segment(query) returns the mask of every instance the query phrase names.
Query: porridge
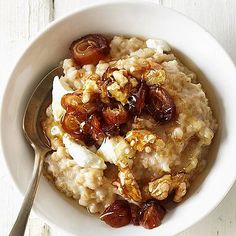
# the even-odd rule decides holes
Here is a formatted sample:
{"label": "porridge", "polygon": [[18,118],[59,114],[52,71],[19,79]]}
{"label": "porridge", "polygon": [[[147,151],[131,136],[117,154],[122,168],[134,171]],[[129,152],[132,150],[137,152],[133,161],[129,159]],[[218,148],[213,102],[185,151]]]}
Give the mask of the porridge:
{"label": "porridge", "polygon": [[45,133],[51,143],[51,147],[55,151],[45,159],[46,176],[52,181],[59,190],[69,197],[73,198],[78,204],[87,208],[90,213],[100,213],[100,219],[113,227],[120,227],[132,223],[149,229],[159,226],[166,212],[163,202],[172,201],[178,203],[182,201],[195,177],[205,168],[207,150],[212,141],[217,128],[217,123],[208,104],[208,100],[195,74],[187,68],[176,58],[168,44],[164,40],[154,39],[142,40],[134,37],[130,38],[115,36],[109,40],[101,35],[94,34],[85,36],[73,42],[70,47],[71,57],[63,61],[64,74],[60,78],[56,76],[53,82],[52,103],[46,110],[46,114],[42,124]]}

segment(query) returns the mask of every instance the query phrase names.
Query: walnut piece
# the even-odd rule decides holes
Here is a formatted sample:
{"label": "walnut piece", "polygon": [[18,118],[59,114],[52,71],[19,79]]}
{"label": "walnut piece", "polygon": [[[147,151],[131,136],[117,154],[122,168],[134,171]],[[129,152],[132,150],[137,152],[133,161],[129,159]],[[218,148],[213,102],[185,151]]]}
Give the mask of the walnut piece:
{"label": "walnut piece", "polygon": [[153,69],[146,71],[144,77],[146,82],[148,86],[154,85],[158,85],[163,84],[166,78],[166,75],[164,70],[163,69],[155,70],[157,69]]}
{"label": "walnut piece", "polygon": [[173,200],[175,202],[181,202],[186,193],[189,186],[189,175],[182,173],[180,173],[173,176],[169,174],[162,177],[151,182],[149,182],[148,187],[149,192],[152,197],[158,200],[163,200],[167,198],[170,193],[174,191],[174,195]]}
{"label": "walnut piece", "polygon": [[152,151],[152,149],[154,149],[156,145],[156,141],[161,139],[151,132],[147,130],[143,129],[144,130],[132,130],[127,133],[125,139],[129,142],[131,147],[140,152],[141,152],[144,150],[148,153]]}
{"label": "walnut piece", "polygon": [[140,192],[139,186],[136,181],[134,176],[132,172],[129,168],[123,168],[125,169],[120,169],[120,171],[118,174],[119,180],[112,183],[117,187],[118,194],[122,196],[126,199],[132,202],[137,203],[142,201],[141,190]]}

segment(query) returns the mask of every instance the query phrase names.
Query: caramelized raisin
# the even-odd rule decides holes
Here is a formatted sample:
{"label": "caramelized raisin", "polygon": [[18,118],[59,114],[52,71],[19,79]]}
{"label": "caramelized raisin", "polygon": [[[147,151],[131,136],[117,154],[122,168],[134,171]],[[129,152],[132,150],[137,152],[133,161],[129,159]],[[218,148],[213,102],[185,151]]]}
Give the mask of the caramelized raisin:
{"label": "caramelized raisin", "polygon": [[82,103],[81,98],[78,94],[74,93],[72,94],[67,94],[62,97],[61,104],[64,109],[65,109],[67,113],[71,113],[84,114],[89,115],[95,112],[99,107],[94,102]]}
{"label": "caramelized raisin", "polygon": [[146,104],[147,102],[147,109],[157,122],[166,122],[171,120],[175,117],[176,113],[176,107],[172,98],[170,95],[163,87],[159,86],[150,86],[149,95],[148,93]]}
{"label": "caramelized raisin", "polygon": [[103,113],[103,117],[106,123],[109,125],[119,126],[119,125],[124,123],[127,122],[128,118],[128,113],[125,109],[120,103],[118,106],[118,108],[114,108],[108,107],[101,113]]}
{"label": "caramelized raisin", "polygon": [[69,94],[64,95],[61,100],[61,104],[62,106],[68,113],[75,112],[82,103],[81,98],[74,93],[73,94],[69,93]]}
{"label": "caramelized raisin", "polygon": [[102,129],[100,118],[96,115],[94,114],[92,115],[91,115],[85,123],[83,127],[83,129],[84,133],[89,134],[90,134],[95,141],[102,141],[105,137],[105,135]]}
{"label": "caramelized raisin", "polygon": [[138,217],[139,224],[143,226],[144,228],[151,229],[159,226],[166,213],[166,211],[164,207],[157,202],[159,201],[154,200],[150,200],[146,202],[141,206]]}
{"label": "caramelized raisin", "polygon": [[106,124],[108,123],[103,123],[102,125],[102,129],[105,134],[109,137],[116,136],[120,134],[120,128],[119,126],[111,125]]}
{"label": "caramelized raisin", "polygon": [[129,96],[128,101],[129,111],[134,115],[140,115],[142,111],[145,106],[145,104],[146,96],[148,92],[148,87],[144,81],[142,80],[139,85],[132,90]]}
{"label": "caramelized raisin", "polygon": [[117,200],[108,207],[105,210],[100,217],[100,219],[104,221],[104,222],[112,227],[116,228],[124,226],[130,223],[131,219],[131,211],[130,206],[128,202],[124,200]]}
{"label": "caramelized raisin", "polygon": [[66,113],[63,117],[61,121],[62,128],[69,134],[76,138],[76,139],[80,139],[80,140],[84,141],[85,137],[81,129],[81,124],[83,121],[83,119],[82,118],[77,116],[74,114]]}
{"label": "caramelized raisin", "polygon": [[109,53],[110,50],[107,39],[103,36],[98,34],[90,34],[80,38],[72,43],[70,47],[70,51],[71,53],[73,58],[78,65],[82,66],[88,64],[92,64],[96,65],[99,61],[100,60],[105,59]]}
{"label": "caramelized raisin", "polygon": [[134,204],[130,204],[131,209],[132,221],[133,225],[139,225],[139,216],[140,208],[139,206]]}

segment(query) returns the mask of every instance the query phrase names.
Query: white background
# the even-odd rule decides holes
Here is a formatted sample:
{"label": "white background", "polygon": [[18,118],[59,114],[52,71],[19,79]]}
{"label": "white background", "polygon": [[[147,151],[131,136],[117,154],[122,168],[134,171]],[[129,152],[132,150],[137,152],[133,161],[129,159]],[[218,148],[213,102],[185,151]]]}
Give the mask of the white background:
{"label": "white background", "polygon": [[[10,71],[17,58],[27,45],[28,41],[33,37],[50,22],[59,17],[80,6],[85,2],[92,2],[89,0],[0,0],[0,99]],[[236,63],[236,0],[152,0],[160,4],[175,9],[194,19],[215,36]],[[236,183],[221,203],[212,213],[200,222],[179,235],[182,236],[192,235],[190,236],[236,235]],[[0,157],[0,236],[8,235],[10,228],[14,221],[21,203],[22,198],[13,185],[8,174],[2,157]],[[68,236],[53,227],[46,225],[43,221],[33,214],[31,214],[26,232],[26,236]],[[232,101],[232,109],[235,109],[235,101]],[[221,79],[227,80],[226,77]]]}

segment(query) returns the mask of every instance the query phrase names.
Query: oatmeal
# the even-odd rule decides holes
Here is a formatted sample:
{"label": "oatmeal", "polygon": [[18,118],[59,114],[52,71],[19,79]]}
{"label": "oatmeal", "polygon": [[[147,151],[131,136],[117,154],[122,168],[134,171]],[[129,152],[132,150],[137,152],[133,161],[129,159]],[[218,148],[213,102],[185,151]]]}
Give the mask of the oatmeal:
{"label": "oatmeal", "polygon": [[126,38],[119,36],[115,36],[109,41],[101,35],[87,35],[73,42],[70,47],[71,57],[63,61],[64,74],[60,77],[56,76],[53,81],[52,102],[46,111],[46,117],[42,124],[44,131],[51,143],[52,149],[56,151],[45,159],[46,172],[57,188],[66,195],[73,198],[78,204],[84,206],[92,213],[102,213],[100,218],[113,227],[120,227],[130,223],[139,224],[147,228],[157,227],[166,213],[162,201],[168,199],[177,203],[181,202],[186,194],[195,178],[204,168],[207,162],[206,156],[207,150],[212,141],[217,128],[217,123],[208,104],[208,100],[195,74],[183,65],[175,56],[166,42],[159,39],[142,40],[137,38]]}

